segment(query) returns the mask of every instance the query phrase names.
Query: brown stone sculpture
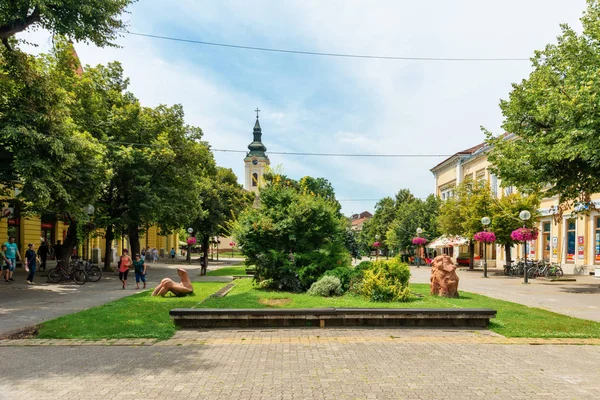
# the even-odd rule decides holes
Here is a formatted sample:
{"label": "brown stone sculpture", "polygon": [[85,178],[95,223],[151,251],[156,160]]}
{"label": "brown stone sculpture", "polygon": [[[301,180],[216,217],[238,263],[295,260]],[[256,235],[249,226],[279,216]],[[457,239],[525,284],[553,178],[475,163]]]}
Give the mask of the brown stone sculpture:
{"label": "brown stone sculpture", "polygon": [[179,268],[177,270],[178,274],[181,279],[181,283],[175,283],[172,279],[168,278],[164,278],[158,286],[153,290],[152,296],[162,296],[164,297],[166,293],[171,292],[178,297],[182,297],[187,295],[193,293],[193,287],[187,272],[183,269]]}
{"label": "brown stone sculpture", "polygon": [[447,255],[441,255],[434,258],[432,265],[430,278],[431,284],[431,294],[447,297],[458,297],[458,288],[459,278],[456,273],[456,267],[451,258]]}

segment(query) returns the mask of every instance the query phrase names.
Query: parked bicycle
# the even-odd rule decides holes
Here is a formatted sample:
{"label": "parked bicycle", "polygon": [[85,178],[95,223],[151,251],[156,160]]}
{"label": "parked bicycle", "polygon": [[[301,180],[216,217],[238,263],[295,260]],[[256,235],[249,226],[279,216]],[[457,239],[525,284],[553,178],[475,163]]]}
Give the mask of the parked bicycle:
{"label": "parked bicycle", "polygon": [[88,260],[75,260],[71,262],[73,269],[83,270],[86,274],[88,281],[93,282],[97,282],[101,279],[102,275],[102,271],[99,267],[94,265]]}
{"label": "parked bicycle", "polygon": [[57,263],[57,267],[52,269],[48,271],[48,281],[52,283],[57,283],[64,280],[73,281],[77,284],[81,285],[85,284],[88,279],[87,275],[84,270],[70,267],[67,267],[65,263],[60,259]]}

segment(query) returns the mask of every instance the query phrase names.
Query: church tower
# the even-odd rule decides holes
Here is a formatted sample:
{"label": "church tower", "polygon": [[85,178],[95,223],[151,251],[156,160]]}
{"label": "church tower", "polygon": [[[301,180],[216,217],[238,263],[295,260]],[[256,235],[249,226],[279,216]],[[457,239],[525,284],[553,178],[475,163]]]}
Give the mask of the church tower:
{"label": "church tower", "polygon": [[256,109],[257,116],[253,131],[253,140],[248,147],[249,151],[244,159],[245,167],[245,189],[252,192],[257,193],[259,188],[262,183],[263,176],[271,162],[265,153],[267,149],[262,142],[262,133],[258,115],[259,109]]}

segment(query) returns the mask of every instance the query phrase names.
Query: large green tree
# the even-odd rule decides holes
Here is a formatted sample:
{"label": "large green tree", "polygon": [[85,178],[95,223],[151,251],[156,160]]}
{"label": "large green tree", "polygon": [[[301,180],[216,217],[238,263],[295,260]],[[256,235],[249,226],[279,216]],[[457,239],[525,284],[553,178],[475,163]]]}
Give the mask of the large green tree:
{"label": "large green tree", "polygon": [[8,39],[16,34],[31,28],[40,27],[48,30],[54,34],[61,35],[73,40],[91,42],[100,47],[111,45],[118,35],[118,31],[124,29],[126,25],[121,19],[121,15],[133,0],[3,0],[0,4],[0,38],[7,49],[11,47]]}
{"label": "large green tree", "polygon": [[[505,251],[505,258],[507,265],[511,265],[511,248],[515,243],[511,236],[512,231],[521,227],[525,224],[526,227],[531,228],[535,227],[538,220],[539,212],[537,211],[539,206],[539,198],[534,195],[523,195],[519,193],[512,193],[514,194],[506,195],[499,199],[494,199],[491,205],[489,216],[491,220],[490,230],[496,234],[497,244],[502,245]],[[530,211],[532,218],[524,223],[519,217],[519,213],[524,210]]]}
{"label": "large green tree", "polygon": [[236,223],[234,233],[243,253],[248,257],[247,263],[256,265],[257,271],[255,276],[257,280],[272,280],[274,288],[285,290],[305,290],[327,270],[349,264],[350,257],[344,245],[347,220],[339,214],[335,203],[321,196],[310,193],[305,193],[295,181],[279,174],[267,174],[265,178],[265,184],[260,191],[260,204],[258,208],[252,208],[244,212]]}
{"label": "large green tree", "polygon": [[402,202],[398,202],[395,217],[387,233],[386,238],[388,246],[403,251],[412,247],[412,240],[416,235],[416,230],[420,227],[423,231],[422,236],[430,240],[435,239],[438,235],[437,221],[440,207],[440,200],[434,195],[430,195],[424,200],[419,199],[411,196]]}
{"label": "large green tree", "polygon": [[583,32],[579,34],[567,25],[562,25],[562,32],[556,44],[549,44],[542,50],[535,52],[532,58],[533,70],[528,78],[514,84],[508,100],[501,101],[500,107],[505,118],[503,128],[517,137],[494,137],[488,132],[488,141],[492,146],[489,158],[493,165],[492,169],[506,185],[513,185],[524,192],[544,192],[546,196],[560,195],[561,210],[572,207],[574,201],[590,204],[590,194],[600,192],[600,149],[598,145],[600,128],[600,109],[597,104],[600,93],[600,0],[587,0],[587,10],[582,18]]}
{"label": "large green tree", "polygon": [[438,220],[439,228],[441,233],[449,235],[458,235],[467,238],[469,242],[470,268],[474,267],[474,243],[473,236],[478,232],[483,230],[483,226],[480,220],[485,216],[490,216],[493,199],[490,187],[485,181],[474,181],[470,179],[464,181],[456,187],[455,195],[441,204]]}
{"label": "large green tree", "polygon": [[76,96],[69,83],[77,80],[71,48],[59,44],[50,55],[30,56],[17,50],[11,51],[0,49],[0,188],[5,196],[16,188],[20,189],[14,201],[19,205],[23,213],[54,213],[70,224],[60,258],[67,258],[77,241],[79,221],[86,218],[83,208],[94,202],[107,176],[104,160],[105,147],[73,119],[72,106],[76,101]]}
{"label": "large green tree", "polygon": [[[230,168],[217,167],[215,176],[208,177],[204,180],[200,193],[200,198],[202,202],[202,212],[192,221],[190,226],[194,229],[194,236],[198,238],[202,244],[201,274],[206,274],[208,263],[209,240],[216,236],[227,236],[231,234],[233,224],[241,213],[253,204],[254,194],[243,189],[243,186],[238,183],[237,177]],[[191,256],[188,250],[188,261]]]}

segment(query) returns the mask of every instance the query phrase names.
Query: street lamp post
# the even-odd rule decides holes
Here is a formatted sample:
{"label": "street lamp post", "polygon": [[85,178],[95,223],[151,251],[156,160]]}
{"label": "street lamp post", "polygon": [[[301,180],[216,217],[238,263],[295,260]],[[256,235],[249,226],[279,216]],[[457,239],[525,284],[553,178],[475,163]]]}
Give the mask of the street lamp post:
{"label": "street lamp post", "polygon": [[[186,257],[188,264],[191,264],[191,245],[188,240],[187,245],[188,243],[187,249],[187,253]],[[189,227],[187,230],[188,234],[191,236],[194,230],[192,229],[194,228]]]}
{"label": "street lamp post", "polygon": [[[528,277],[527,253],[527,240],[524,240],[523,242],[524,266],[524,284],[529,284]],[[523,228],[527,227],[526,226],[526,221],[527,221],[531,218],[531,214],[528,210],[524,210],[519,213],[519,217],[523,222]]]}
{"label": "street lamp post", "polygon": [[[86,243],[84,255],[86,260],[90,258],[89,255],[89,237],[90,233],[88,229],[86,229]],[[88,215],[88,218],[91,218],[95,211],[95,207],[94,206],[90,204],[84,208],[85,213]],[[88,228],[91,226],[88,223]]]}
{"label": "street lamp post", "polygon": [[[419,253],[417,259],[417,268],[421,267],[420,266],[421,259],[420,254],[421,245],[419,245]],[[416,229],[417,237],[420,237],[423,231],[420,227]]]}
{"label": "street lamp post", "polygon": [[[484,278],[488,278],[487,269],[487,242],[482,242],[484,246]],[[491,221],[489,217],[486,216],[481,219],[481,222],[484,228],[484,231],[487,231],[487,227],[490,225]]]}
{"label": "street lamp post", "polygon": [[376,250],[376,261],[378,261],[379,249],[379,241],[380,235],[378,234],[376,234],[375,237],[376,242],[375,240],[374,246]]}

